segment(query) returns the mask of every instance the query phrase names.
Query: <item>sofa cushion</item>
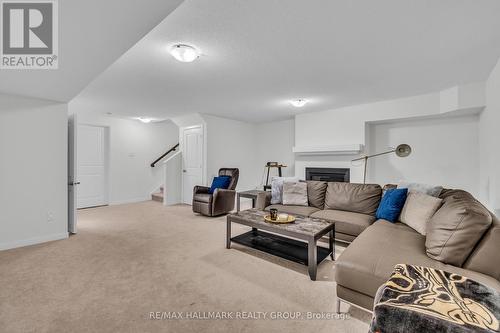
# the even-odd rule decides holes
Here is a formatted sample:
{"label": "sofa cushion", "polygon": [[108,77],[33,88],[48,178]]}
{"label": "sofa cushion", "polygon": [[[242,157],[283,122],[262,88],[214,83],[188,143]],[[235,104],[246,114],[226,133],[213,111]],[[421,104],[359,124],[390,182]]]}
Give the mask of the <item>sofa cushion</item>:
{"label": "sofa cushion", "polygon": [[443,189],[438,197],[444,200],[444,201],[453,199],[454,196],[454,198],[458,198],[469,201],[477,201],[477,199],[475,199],[473,195],[466,191],[458,189]]}
{"label": "sofa cushion", "polygon": [[336,283],[341,286],[359,292],[368,296],[374,297],[379,286],[386,282],[397,263],[410,264],[430,267],[456,273],[465,276],[494,288],[500,291],[500,282],[493,278],[476,272],[448,265],[428,257],[425,252],[425,237],[421,235],[409,227],[401,223],[391,223],[380,219],[374,223],[362,233],[345,249],[336,262],[335,267]]}
{"label": "sofa cushion", "polygon": [[419,192],[409,192],[406,201],[399,217],[399,221],[411,227],[421,234],[425,236],[428,222],[441,205],[443,200],[443,199],[432,196]]}
{"label": "sofa cushion", "polygon": [[343,232],[335,231],[335,240],[347,243],[350,243],[357,237],[352,235],[341,233]]}
{"label": "sofa cushion", "polygon": [[308,200],[307,183],[303,182],[291,182],[285,181],[283,185],[283,205],[289,205],[308,206]]}
{"label": "sofa cushion", "polygon": [[315,207],[319,209],[324,209],[326,191],[327,187],[327,182],[319,181],[313,181],[309,180],[307,183],[307,190],[309,206]]}
{"label": "sofa cushion", "polygon": [[490,226],[492,222],[492,217],[487,209],[471,196],[464,193],[458,193],[457,195],[445,196],[443,205],[433,216],[428,223],[426,239],[425,243],[427,255],[433,259],[457,266],[461,267],[482,236]]}
{"label": "sofa cushion", "polygon": [[380,185],[376,184],[359,184],[339,182],[329,182],[327,188],[325,200],[325,209],[341,210],[346,211],[370,215],[374,215],[379,205],[382,192]]}
{"label": "sofa cushion", "polygon": [[375,217],[369,215],[337,210],[322,210],[316,212],[311,215],[313,217],[325,219],[335,221],[335,229],[336,233],[340,233],[354,236],[358,236],[362,232],[375,221]]}
{"label": "sofa cushion", "polygon": [[198,193],[194,195],[194,201],[209,203],[211,203],[213,198],[213,196],[212,194],[204,193]]}
{"label": "sofa cushion", "polygon": [[291,214],[307,216],[309,216],[313,213],[318,211],[320,210],[314,207],[304,206],[281,205],[271,205],[265,208],[268,212],[271,208],[275,208],[280,212]]}

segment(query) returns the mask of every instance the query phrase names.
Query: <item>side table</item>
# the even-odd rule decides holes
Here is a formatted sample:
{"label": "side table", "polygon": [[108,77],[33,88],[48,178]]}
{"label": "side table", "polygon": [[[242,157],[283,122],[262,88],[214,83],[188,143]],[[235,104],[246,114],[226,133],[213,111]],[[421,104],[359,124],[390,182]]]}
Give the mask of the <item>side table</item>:
{"label": "side table", "polygon": [[241,211],[240,210],[240,200],[242,197],[252,199],[252,208],[255,208],[257,198],[260,193],[264,192],[266,191],[258,190],[247,190],[249,191],[245,191],[239,192],[237,194],[237,212]]}

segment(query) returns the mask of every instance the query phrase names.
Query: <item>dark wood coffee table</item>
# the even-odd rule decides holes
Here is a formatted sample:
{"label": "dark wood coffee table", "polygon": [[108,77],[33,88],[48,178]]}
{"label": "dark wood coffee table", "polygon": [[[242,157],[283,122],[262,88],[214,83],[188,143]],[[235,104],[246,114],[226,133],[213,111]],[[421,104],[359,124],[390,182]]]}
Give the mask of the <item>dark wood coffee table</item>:
{"label": "dark wood coffee table", "polygon": [[[333,261],[335,256],[334,240],[335,226],[335,222],[327,220],[296,215],[296,222],[285,224],[277,224],[266,222],[264,216],[270,213],[256,209],[250,209],[231,214],[227,216],[227,227],[226,246],[229,250],[232,242],[244,245],[289,260],[308,266],[308,270],[311,280],[316,280],[317,265],[330,255]],[[234,237],[231,236],[231,223],[236,223],[252,227],[251,231],[242,234]],[[329,236],[329,248],[317,246],[317,240],[328,234]]]}

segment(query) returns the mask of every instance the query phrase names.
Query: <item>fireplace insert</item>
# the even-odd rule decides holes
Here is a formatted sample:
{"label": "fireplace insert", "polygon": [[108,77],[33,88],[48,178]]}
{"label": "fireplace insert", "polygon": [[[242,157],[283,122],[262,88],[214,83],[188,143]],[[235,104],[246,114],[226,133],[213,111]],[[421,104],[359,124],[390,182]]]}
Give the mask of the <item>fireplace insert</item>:
{"label": "fireplace insert", "polygon": [[312,168],[307,166],[305,170],[306,176],[306,180],[312,180],[332,182],[350,182],[350,169],[346,168],[320,168],[316,167]]}

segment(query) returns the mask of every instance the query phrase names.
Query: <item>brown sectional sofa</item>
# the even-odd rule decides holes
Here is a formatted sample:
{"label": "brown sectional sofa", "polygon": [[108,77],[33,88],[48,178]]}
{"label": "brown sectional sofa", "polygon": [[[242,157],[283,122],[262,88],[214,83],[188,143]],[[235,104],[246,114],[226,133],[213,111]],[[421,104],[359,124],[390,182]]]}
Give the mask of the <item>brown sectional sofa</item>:
{"label": "brown sectional sofa", "polygon": [[375,221],[375,214],[382,196],[382,189],[379,185],[373,184],[362,184],[331,182],[307,181],[309,206],[271,205],[269,192],[265,197],[257,199],[257,206],[263,209],[277,208],[280,212],[317,217],[336,221],[336,239],[343,241],[350,242]]}
{"label": "brown sectional sofa", "polygon": [[[465,208],[458,211],[462,219],[472,218],[485,212],[491,215],[491,219],[484,234],[481,225],[471,231],[453,235],[457,242],[450,248],[458,254],[466,252],[464,259],[454,257],[455,253],[448,253],[448,259],[438,257],[447,252],[442,249],[437,253],[432,253],[434,244],[427,244],[431,251],[430,256],[426,250],[426,237],[402,223],[393,223],[383,220],[376,221],[375,213],[382,197],[382,188],[375,184],[331,183],[308,181],[309,206],[270,205],[270,194],[264,194],[257,199],[257,207],[263,209],[276,208],[280,211],[289,213],[330,219],[336,222],[336,240],[352,242],[343,252],[335,264],[337,288],[337,296],[342,300],[369,310],[373,308],[373,301],[377,290],[389,277],[395,265],[400,263],[426,266],[460,274],[499,290],[500,286],[500,221],[467,192],[460,190],[442,190],[443,205],[436,214],[454,214],[445,210],[459,202]],[[477,242],[472,243],[468,240],[471,232],[483,235]],[[459,267],[445,262],[463,262]],[[437,242],[428,236],[427,242]],[[435,261],[431,256],[441,259]]]}

